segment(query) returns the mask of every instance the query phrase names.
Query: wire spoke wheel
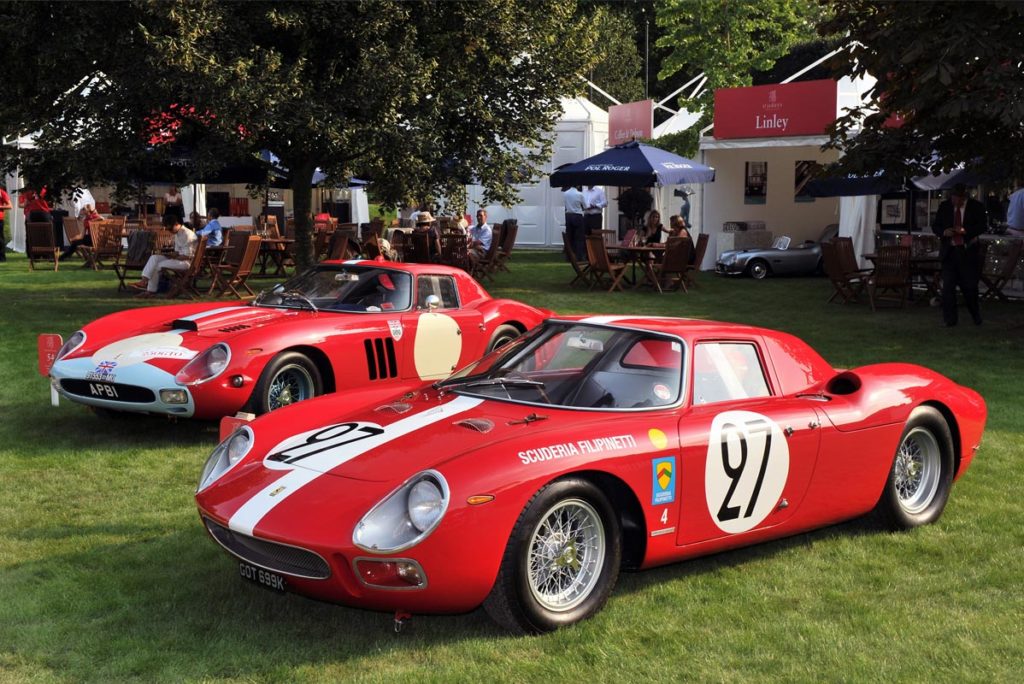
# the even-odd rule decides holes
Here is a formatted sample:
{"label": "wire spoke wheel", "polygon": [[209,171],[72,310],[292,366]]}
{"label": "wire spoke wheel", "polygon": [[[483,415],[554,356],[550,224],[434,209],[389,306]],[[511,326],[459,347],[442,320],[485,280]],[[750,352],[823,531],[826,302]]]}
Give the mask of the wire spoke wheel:
{"label": "wire spoke wheel", "polygon": [[597,585],[606,552],[604,527],[600,516],[593,506],[580,499],[567,499],[556,504],[542,517],[530,540],[527,564],[529,588],[535,600],[548,610],[558,612],[570,610],[586,599]]}
{"label": "wire spoke wheel", "polygon": [[312,375],[302,366],[292,364],[284,367],[275,375],[268,388],[267,403],[271,411],[294,403],[312,398],[315,394],[315,385]]}
{"label": "wire spoke wheel", "polygon": [[908,513],[915,514],[921,512],[931,504],[938,489],[942,470],[940,445],[934,435],[928,430],[918,426],[907,434],[899,447],[894,468],[894,484],[900,504]]}

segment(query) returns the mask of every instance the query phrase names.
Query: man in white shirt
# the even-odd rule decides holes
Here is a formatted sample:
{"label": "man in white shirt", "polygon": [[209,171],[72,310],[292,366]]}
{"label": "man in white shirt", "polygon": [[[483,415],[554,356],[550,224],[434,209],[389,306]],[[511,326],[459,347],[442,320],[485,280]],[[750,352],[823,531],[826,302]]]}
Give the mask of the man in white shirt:
{"label": "man in white shirt", "polygon": [[487,222],[487,212],[483,209],[479,209],[476,214],[476,224],[469,229],[469,236],[468,255],[473,261],[477,261],[485,256],[491,245],[493,236],[491,227]]}
{"label": "man in white shirt", "polygon": [[607,204],[606,195],[601,187],[591,185],[583,192],[585,205],[584,212],[584,226],[586,235],[602,230],[603,224],[603,211]]}
{"label": "man in white shirt", "polygon": [[571,186],[563,189],[563,197],[565,212],[566,237],[577,259],[582,260],[586,259],[586,249],[584,219],[585,200],[580,188]]}
{"label": "man in white shirt", "polygon": [[159,287],[161,269],[169,269],[179,271],[187,270],[190,266],[198,240],[196,234],[191,230],[183,225],[179,217],[173,214],[166,214],[163,219],[164,228],[174,233],[174,254],[170,256],[155,254],[150,257],[143,269],[141,280],[130,285],[139,291],[138,297],[154,297],[158,291]]}
{"label": "man in white shirt", "polygon": [[1008,233],[1015,236],[1024,236],[1024,186],[1010,195],[1007,213]]}

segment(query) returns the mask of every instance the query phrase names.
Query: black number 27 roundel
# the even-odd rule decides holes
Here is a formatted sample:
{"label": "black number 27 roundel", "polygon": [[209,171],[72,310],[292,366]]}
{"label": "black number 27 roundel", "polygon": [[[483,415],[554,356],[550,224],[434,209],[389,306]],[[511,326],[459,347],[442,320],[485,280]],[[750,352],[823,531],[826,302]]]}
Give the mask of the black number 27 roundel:
{"label": "black number 27 roundel", "polygon": [[760,414],[744,411],[728,411],[717,415],[712,422],[709,438],[705,472],[705,490],[708,509],[712,519],[719,528],[731,534],[747,531],[761,523],[775,507],[785,487],[789,469],[789,448],[781,429],[775,422]]}

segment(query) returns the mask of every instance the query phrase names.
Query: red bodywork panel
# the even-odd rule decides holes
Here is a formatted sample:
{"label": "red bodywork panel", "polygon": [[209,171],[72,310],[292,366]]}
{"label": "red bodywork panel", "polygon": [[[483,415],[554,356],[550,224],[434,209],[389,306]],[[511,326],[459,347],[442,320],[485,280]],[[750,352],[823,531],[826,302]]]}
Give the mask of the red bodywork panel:
{"label": "red bodywork panel", "polygon": [[[323,581],[288,577],[291,590],[308,596],[365,608],[422,612],[462,612],[478,607],[491,590],[512,528],[533,495],[551,481],[569,475],[590,478],[615,494],[621,510],[636,510],[641,518],[626,533],[637,536],[629,546],[640,551],[633,564],[649,567],[801,532],[864,514],[876,504],[885,482],[906,420],[914,407],[931,404],[949,417],[957,446],[958,476],[964,472],[980,440],[987,410],[980,395],[924,368],[902,364],[880,364],[846,372],[844,383],[831,382],[839,374],[807,345],[789,335],[744,326],[675,319],[595,317],[585,322],[659,331],[679,336],[686,356],[683,400],[671,407],[637,411],[586,410],[524,404],[423,389],[401,397],[363,396],[355,409],[350,396],[325,397],[267,415],[250,424],[255,442],[241,462],[196,496],[201,515],[237,533],[312,551],[328,561],[332,575]],[[395,554],[373,554],[354,545],[353,530],[367,512],[412,476],[429,469],[442,474],[450,489],[449,507],[438,527],[418,544]],[[701,370],[692,361],[694,347],[707,341],[753,345],[771,396],[733,401],[692,403]],[[352,562],[358,557],[412,559],[428,577],[425,589],[399,591],[366,587],[355,575]],[[375,436],[356,446],[339,447],[334,458],[283,463],[264,457],[310,443],[312,431],[348,423],[372,428]],[[744,451],[773,465],[752,490],[739,480],[727,491],[718,480],[717,467],[742,444]],[[469,505],[469,497],[491,495],[489,503]]]}

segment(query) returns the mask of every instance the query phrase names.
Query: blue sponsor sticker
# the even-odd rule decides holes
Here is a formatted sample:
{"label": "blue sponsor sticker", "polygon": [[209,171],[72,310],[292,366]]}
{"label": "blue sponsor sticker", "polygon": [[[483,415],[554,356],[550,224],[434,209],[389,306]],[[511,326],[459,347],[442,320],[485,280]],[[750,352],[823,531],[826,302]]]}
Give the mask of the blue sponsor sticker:
{"label": "blue sponsor sticker", "polygon": [[676,460],[674,456],[652,459],[652,505],[668,504],[675,501],[675,492],[676,470],[675,466]]}

